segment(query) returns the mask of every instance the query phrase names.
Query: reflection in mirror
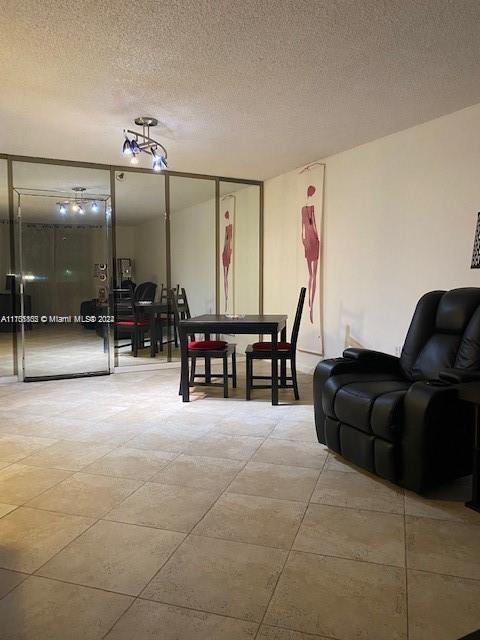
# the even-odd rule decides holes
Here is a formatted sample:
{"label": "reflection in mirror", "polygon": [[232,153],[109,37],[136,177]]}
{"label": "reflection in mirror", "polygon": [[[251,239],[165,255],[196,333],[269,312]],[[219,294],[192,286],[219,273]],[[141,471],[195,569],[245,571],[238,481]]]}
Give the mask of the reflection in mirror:
{"label": "reflection in mirror", "polygon": [[[193,316],[216,312],[216,288],[215,253],[216,249],[215,230],[215,182],[211,180],[186,177],[172,176],[170,180],[170,220],[171,276],[172,287],[180,291],[184,290],[188,304],[188,312]],[[178,349],[174,359],[179,359]]]}
{"label": "reflection in mirror", "polygon": [[13,316],[16,298],[14,294],[15,284],[11,262],[11,222],[9,217],[8,198],[7,160],[0,159],[0,166],[0,377],[11,376],[15,374],[14,357],[14,324],[8,321],[8,316]]}
{"label": "reflection in mirror", "polygon": [[[154,364],[166,360],[169,342],[173,340],[173,327],[166,312],[157,307],[149,307],[148,302],[166,303],[167,280],[166,265],[165,193],[165,176],[137,172],[117,171],[115,175],[115,288],[114,292],[116,313],[115,340],[115,365],[121,367],[145,364]],[[152,349],[152,333],[154,345]]]}
{"label": "reflection in mirror", "polygon": [[32,319],[23,324],[24,377],[28,379],[96,373],[107,373],[109,369],[108,324],[98,320],[108,316],[109,212],[109,171],[46,164],[18,162],[13,164],[13,182],[18,207],[17,211],[18,263],[16,269],[23,284],[23,312]]}
{"label": "reflection in mirror", "polygon": [[[259,256],[260,237],[260,186],[252,185],[220,181],[220,235],[219,258],[220,282],[220,313],[246,315],[259,313],[260,277]],[[237,336],[236,340],[239,350],[252,340],[247,336]]]}

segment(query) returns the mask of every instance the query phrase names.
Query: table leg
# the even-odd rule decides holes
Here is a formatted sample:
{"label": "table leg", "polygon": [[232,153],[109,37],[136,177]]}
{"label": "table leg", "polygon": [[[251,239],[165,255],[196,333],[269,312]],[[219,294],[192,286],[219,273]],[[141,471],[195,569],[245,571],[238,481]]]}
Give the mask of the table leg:
{"label": "table leg", "polygon": [[183,402],[189,402],[189,371],[188,348],[188,339],[184,329],[181,327],[177,327],[180,335],[181,359],[181,386],[182,398]]}
{"label": "table leg", "polygon": [[[211,359],[209,358],[205,358],[205,383],[207,384],[211,384]],[[209,341],[211,337],[210,334],[204,334],[204,339]]]}
{"label": "table leg", "polygon": [[278,350],[278,336],[277,331],[273,331],[271,340],[272,344],[271,376],[272,378],[272,405],[278,405],[278,356],[277,358]]}
{"label": "table leg", "polygon": [[480,418],[479,413],[480,409],[478,404],[475,404],[475,414],[474,437],[473,464],[472,487],[472,500],[466,503],[466,506],[476,511],[480,512]]}
{"label": "table leg", "polygon": [[151,311],[150,316],[150,324],[149,328],[150,332],[150,357],[154,358],[156,356],[157,348],[156,322],[156,313]]}
{"label": "table leg", "polygon": [[[280,365],[280,372],[281,386],[284,387],[286,386],[287,380],[286,381],[287,375],[286,358],[282,358]],[[287,328],[285,323],[285,327],[282,330],[280,340],[285,343],[287,339]]]}

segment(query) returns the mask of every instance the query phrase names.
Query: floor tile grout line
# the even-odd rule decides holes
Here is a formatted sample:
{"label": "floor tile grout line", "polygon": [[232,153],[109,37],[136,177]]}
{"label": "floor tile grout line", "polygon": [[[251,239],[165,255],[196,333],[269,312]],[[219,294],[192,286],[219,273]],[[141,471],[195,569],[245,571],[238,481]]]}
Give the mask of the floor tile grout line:
{"label": "floor tile grout line", "polygon": [[[285,568],[290,558],[295,541],[302,526],[307,512],[309,504],[317,483],[315,483],[305,510],[304,511],[303,515],[289,549],[287,552],[284,562],[276,580],[265,608],[263,616],[258,630],[254,640],[257,640],[261,628],[264,624],[267,614],[276,592],[279,583],[284,573]],[[324,460],[319,476],[320,478],[328,458],[328,454]]]}
{"label": "floor tile grout line", "polygon": [[106,633],[101,636],[101,640],[104,640],[113,629],[123,616],[127,614],[127,613],[133,606],[137,601],[138,598],[134,597],[126,609],[116,618],[111,626],[107,629]]}
{"label": "floor tile grout line", "polygon": [[[346,640],[334,636],[317,634],[317,633],[308,632],[307,636],[310,635],[321,640]],[[303,636],[305,632],[301,632],[296,629],[290,628],[282,625],[278,625],[271,623],[269,623],[264,626],[269,626],[274,628],[283,630],[287,631],[291,631],[297,634],[299,633]],[[261,626],[259,630],[261,630]]]}
{"label": "floor tile grout line", "polygon": [[[58,551],[54,554],[44,563],[33,572],[32,575],[44,567],[49,561],[53,559],[81,536],[89,530],[108,514],[112,509],[109,510],[109,511],[96,518],[95,522],[94,522],[86,529],[71,540]],[[143,482],[140,486],[133,490],[126,496],[121,501],[118,506],[125,500],[135,493],[139,489],[147,483]],[[65,514],[62,512],[56,512],[52,512],[63,515],[77,515],[75,514]],[[83,515],[82,517],[88,518],[89,516]],[[29,508],[35,508],[34,506]],[[48,511],[47,509],[42,511]]]}
{"label": "floor tile grout line", "polygon": [[[243,465],[225,488],[219,495],[209,508],[198,521],[194,524],[190,530],[186,535],[184,539],[177,549],[181,547],[191,535],[196,526],[201,522],[219,500],[226,492],[231,483],[235,480],[239,473],[244,469],[248,462],[247,460]],[[142,593],[147,589],[150,584],[156,577],[159,573],[161,569],[159,569],[149,582],[146,584],[141,593]],[[166,563],[161,567],[163,568]]]}
{"label": "floor tile grout line", "polygon": [[404,507],[403,521],[404,537],[404,559],[405,573],[404,577],[405,579],[405,597],[406,619],[406,636],[407,640],[409,640],[410,635],[409,614],[409,602],[408,579],[408,567],[407,563],[408,559],[407,526],[406,503],[406,497],[405,492],[403,497]]}
{"label": "floor tile grout line", "polygon": [[173,604],[169,602],[161,600],[157,600],[140,595],[135,599],[143,601],[167,606],[175,608],[184,609],[197,612],[210,614],[210,615],[227,618],[232,620],[245,622],[258,625],[260,624],[258,621],[239,617],[224,613],[220,613],[205,609],[198,609],[184,605]]}
{"label": "floor tile grout line", "polygon": [[4,569],[7,571],[11,571],[13,573],[18,573],[25,577],[18,583],[14,585],[10,588],[1,596],[0,597],[0,602],[19,586],[27,579],[33,575],[27,573],[15,570],[8,569]]}
{"label": "floor tile grout line", "polygon": [[325,506],[334,507],[351,510],[357,511],[359,510],[374,513],[387,515],[391,515],[404,516],[403,512],[395,512],[369,508],[363,507],[352,506],[341,504],[336,504],[329,502],[330,503],[324,502],[317,502],[310,500],[309,504],[321,506]]}
{"label": "floor tile grout line", "polygon": [[[161,566],[152,577],[144,586],[138,595],[130,605],[126,611],[122,613],[112,626],[102,638],[105,638],[110,632],[120,619],[133,605],[138,599],[149,600],[142,596],[148,588],[152,582],[166,565],[172,557],[181,547],[190,536],[192,531],[206,515],[205,513],[193,526],[189,533],[186,534],[184,539],[179,543]],[[245,467],[248,461],[245,462],[238,472],[220,495],[216,499],[207,512],[215,505],[231,483]],[[150,600],[153,602],[158,602],[154,600]],[[176,606],[171,604],[168,606]]]}

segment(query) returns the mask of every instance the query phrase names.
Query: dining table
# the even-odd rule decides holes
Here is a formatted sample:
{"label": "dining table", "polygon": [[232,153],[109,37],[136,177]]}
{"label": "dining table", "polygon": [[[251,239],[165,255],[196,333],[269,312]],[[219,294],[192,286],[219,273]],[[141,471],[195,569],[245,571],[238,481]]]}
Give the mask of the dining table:
{"label": "dining table", "polygon": [[[194,334],[203,334],[207,341],[212,334],[242,335],[246,334],[261,335],[269,335],[272,345],[271,354],[271,397],[272,405],[278,405],[279,373],[278,342],[279,333],[281,342],[286,341],[287,321],[287,315],[238,315],[205,314],[181,320],[178,327],[181,351],[181,392],[183,402],[189,402],[190,397],[189,380],[189,366],[188,337]],[[284,361],[280,375],[280,383],[285,380],[286,373]]]}

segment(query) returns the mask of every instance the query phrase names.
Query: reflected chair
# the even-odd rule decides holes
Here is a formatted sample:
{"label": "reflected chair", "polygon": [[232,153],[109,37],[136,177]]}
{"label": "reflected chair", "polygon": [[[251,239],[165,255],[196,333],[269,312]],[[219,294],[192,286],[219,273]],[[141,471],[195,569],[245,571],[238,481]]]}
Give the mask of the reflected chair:
{"label": "reflected chair", "polygon": [[144,348],[145,336],[149,329],[149,321],[138,307],[136,307],[136,303],[141,302],[154,302],[157,287],[156,283],[146,281],[140,284],[136,287],[131,298],[122,298],[120,302],[116,304],[116,319],[113,324],[114,328],[115,340],[125,336],[131,337],[131,349],[134,357],[137,357],[139,347]]}
{"label": "reflected chair", "polygon": [[[158,336],[159,350],[162,351],[165,344],[173,341],[177,349],[178,347],[178,336],[176,323],[173,310],[169,309],[167,311],[157,315],[156,324],[157,332]],[[177,305],[179,309],[180,318],[189,317],[184,315],[184,308],[188,307],[188,303],[185,290],[178,285],[170,290],[171,294],[177,301]],[[160,296],[160,303],[167,304],[169,298],[168,289],[162,282]],[[167,341],[164,342],[164,329],[166,329],[167,337]],[[171,334],[170,330],[173,330],[173,339],[169,338]]]}
{"label": "reflected chair", "polygon": [[[279,388],[288,389],[293,389],[295,400],[299,400],[296,365],[296,347],[303,309],[306,292],[306,288],[304,286],[300,291],[290,342],[278,342],[277,349],[277,355],[280,365],[281,370],[286,368],[287,361],[290,363],[291,376],[287,376],[286,373],[280,373],[279,378]],[[272,360],[272,342],[258,342],[247,346],[245,353],[246,355],[246,399],[250,401],[252,389],[272,389],[271,376],[263,375],[254,375],[253,368],[253,360]],[[254,380],[269,380],[270,384],[262,384],[254,385]]]}
{"label": "reflected chair", "polygon": [[[189,386],[202,386],[223,387],[223,394],[224,398],[228,398],[229,394],[229,388],[228,384],[229,378],[232,379],[232,384],[233,388],[237,388],[236,353],[236,345],[219,340],[197,340],[195,335],[191,335],[187,337],[188,341],[186,345],[180,345],[186,347],[190,364]],[[175,295],[171,295],[171,304],[177,328],[181,320],[180,312]],[[215,359],[222,359],[223,368],[221,374],[215,374],[211,372],[211,362]],[[205,373],[196,373],[196,363],[199,358],[204,360],[205,364]],[[184,319],[190,319],[190,312],[188,306],[184,311]],[[232,373],[228,374],[228,360],[231,356],[232,369]],[[213,382],[211,380],[219,378],[223,379],[221,383]],[[180,383],[179,396],[183,392]],[[180,342],[184,339],[180,333]],[[201,380],[199,383],[197,379]]]}

